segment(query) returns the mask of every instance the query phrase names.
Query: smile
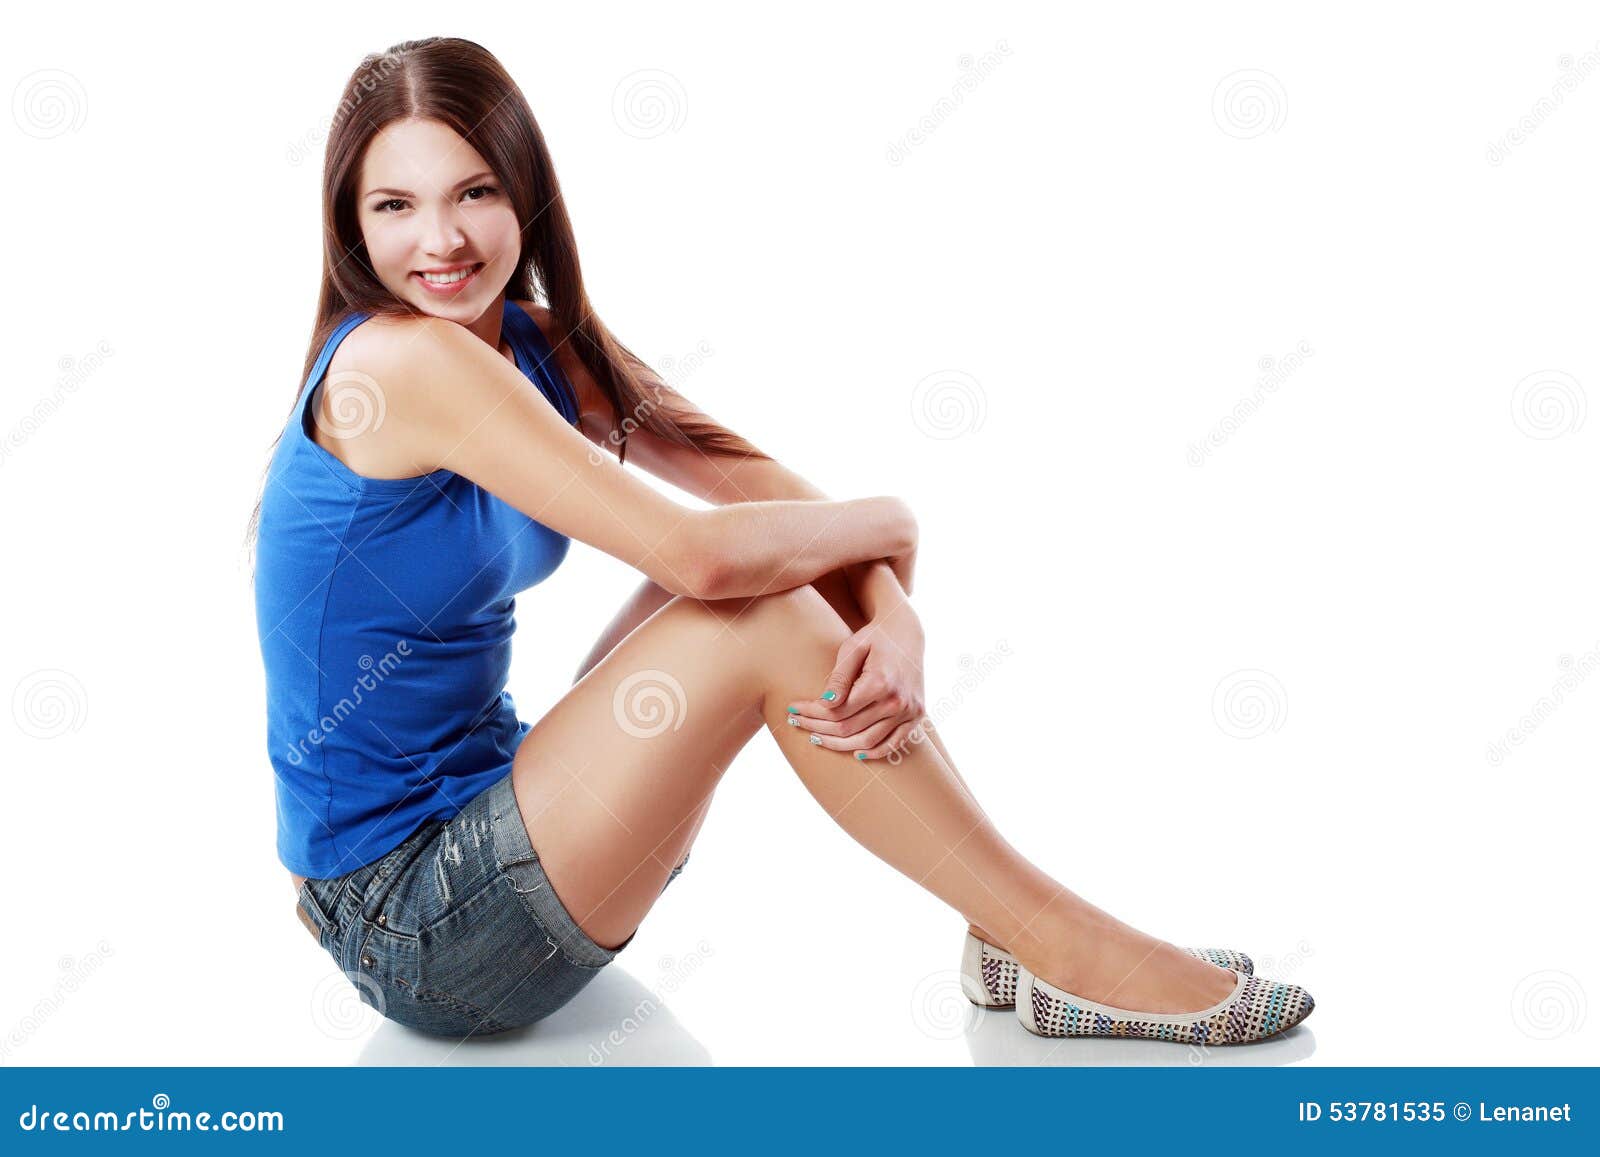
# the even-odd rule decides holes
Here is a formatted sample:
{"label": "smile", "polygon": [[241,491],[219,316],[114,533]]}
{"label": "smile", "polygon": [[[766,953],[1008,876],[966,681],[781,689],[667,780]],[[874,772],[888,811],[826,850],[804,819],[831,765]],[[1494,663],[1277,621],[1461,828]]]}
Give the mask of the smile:
{"label": "smile", "polygon": [[455,293],[475,278],[485,265],[481,262],[444,272],[423,271],[411,274],[432,292]]}

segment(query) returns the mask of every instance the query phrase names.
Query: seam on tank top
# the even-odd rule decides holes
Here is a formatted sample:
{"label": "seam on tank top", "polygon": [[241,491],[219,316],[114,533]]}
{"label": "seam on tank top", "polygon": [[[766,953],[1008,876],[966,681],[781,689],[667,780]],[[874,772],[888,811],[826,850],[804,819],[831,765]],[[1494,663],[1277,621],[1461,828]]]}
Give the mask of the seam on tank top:
{"label": "seam on tank top", "polygon": [[[320,724],[323,696],[323,670],[325,637],[334,580],[344,561],[336,551],[335,565],[329,575],[323,608],[319,622],[317,653],[317,690],[315,710]],[[339,841],[339,834],[332,824],[331,810],[333,789],[331,779],[326,770],[327,756],[326,743],[319,745],[319,768],[325,783],[325,827],[331,834],[335,852]],[[358,492],[349,514],[337,540],[337,552],[344,552],[349,533],[364,496]]]}

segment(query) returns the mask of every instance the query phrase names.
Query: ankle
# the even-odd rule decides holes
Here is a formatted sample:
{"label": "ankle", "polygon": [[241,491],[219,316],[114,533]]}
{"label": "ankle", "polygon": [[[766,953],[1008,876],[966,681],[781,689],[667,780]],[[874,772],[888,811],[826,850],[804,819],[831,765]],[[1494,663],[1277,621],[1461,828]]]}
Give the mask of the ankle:
{"label": "ankle", "polygon": [[996,936],[977,924],[969,922],[967,928],[969,934],[1000,950],[1009,953],[1010,949],[1004,939]]}
{"label": "ankle", "polygon": [[1026,968],[1035,975],[1070,989],[1072,982],[1090,979],[1109,942],[1127,929],[1120,922],[1097,910],[1077,909],[1037,920],[1018,936],[1009,951]]}

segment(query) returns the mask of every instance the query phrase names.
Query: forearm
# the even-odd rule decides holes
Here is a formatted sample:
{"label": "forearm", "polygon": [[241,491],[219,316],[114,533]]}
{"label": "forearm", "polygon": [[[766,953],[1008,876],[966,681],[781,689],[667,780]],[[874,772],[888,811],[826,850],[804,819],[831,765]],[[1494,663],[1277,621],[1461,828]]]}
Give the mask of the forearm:
{"label": "forearm", "polygon": [[850,587],[864,615],[870,620],[887,616],[903,605],[909,605],[909,599],[889,565],[880,559],[843,568]]}
{"label": "forearm", "polygon": [[903,502],[888,495],[847,501],[777,500],[742,502],[697,512],[706,560],[708,598],[743,597],[777,592],[810,582],[838,568],[904,554],[915,546],[915,524]]}
{"label": "forearm", "polygon": [[[829,501],[829,496],[804,478],[774,459],[745,459],[726,470],[724,479],[708,497],[719,504],[782,499]],[[890,614],[909,600],[890,566],[880,558],[838,568],[837,572],[847,585],[864,616],[870,620]]]}

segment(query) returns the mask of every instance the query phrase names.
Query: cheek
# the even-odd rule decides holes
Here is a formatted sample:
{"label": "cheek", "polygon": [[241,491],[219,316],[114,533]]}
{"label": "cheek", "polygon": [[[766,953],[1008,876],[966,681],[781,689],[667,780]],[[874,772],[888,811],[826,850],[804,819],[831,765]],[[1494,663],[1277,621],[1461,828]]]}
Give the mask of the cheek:
{"label": "cheek", "polygon": [[408,268],[404,266],[405,255],[410,247],[402,231],[391,224],[369,221],[363,223],[362,233],[368,258],[380,280],[403,280]]}
{"label": "cheek", "polygon": [[487,229],[484,235],[486,239],[486,247],[496,253],[499,260],[515,260],[521,248],[521,234],[514,210],[507,208],[493,214],[492,219],[486,222]]}

